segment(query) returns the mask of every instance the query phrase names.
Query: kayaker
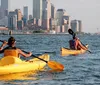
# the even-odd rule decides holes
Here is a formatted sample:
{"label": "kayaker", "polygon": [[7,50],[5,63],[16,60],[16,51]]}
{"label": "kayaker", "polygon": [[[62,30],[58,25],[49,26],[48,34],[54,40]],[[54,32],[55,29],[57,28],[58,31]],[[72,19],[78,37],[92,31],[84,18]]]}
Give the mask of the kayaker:
{"label": "kayaker", "polygon": [[88,50],[88,48],[84,47],[80,41],[78,37],[73,36],[73,39],[68,41],[70,42],[69,43],[70,49],[76,50],[85,49],[83,50]]}
{"label": "kayaker", "polygon": [[[16,47],[16,40],[14,39],[14,37],[11,37],[8,39],[8,42],[4,41],[3,44],[1,45],[1,47],[0,47],[0,53],[4,53],[4,56],[15,56],[15,57],[21,57],[19,55],[25,56],[24,57],[30,57],[33,54],[30,52],[26,54],[26,53],[25,53],[22,50]],[[6,45],[7,47],[5,47]],[[7,45],[8,45],[8,46]],[[4,48],[5,47],[5,48]]]}

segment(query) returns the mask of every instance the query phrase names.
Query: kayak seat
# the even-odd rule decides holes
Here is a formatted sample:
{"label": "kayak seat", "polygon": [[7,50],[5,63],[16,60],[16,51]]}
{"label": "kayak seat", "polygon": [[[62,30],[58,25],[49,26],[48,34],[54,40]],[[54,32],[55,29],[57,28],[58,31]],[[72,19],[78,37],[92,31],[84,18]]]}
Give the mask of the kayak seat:
{"label": "kayak seat", "polygon": [[17,64],[22,62],[23,61],[19,58],[11,56],[5,56],[7,57],[3,57],[0,61],[0,66],[8,65],[13,64]]}

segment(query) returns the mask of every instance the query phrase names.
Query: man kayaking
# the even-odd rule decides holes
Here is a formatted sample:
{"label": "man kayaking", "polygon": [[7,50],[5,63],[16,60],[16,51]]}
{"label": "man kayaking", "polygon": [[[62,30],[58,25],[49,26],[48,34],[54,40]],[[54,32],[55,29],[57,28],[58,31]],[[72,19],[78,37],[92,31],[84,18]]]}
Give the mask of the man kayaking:
{"label": "man kayaking", "polygon": [[75,37],[75,35],[73,35],[73,39],[68,41],[70,42],[69,43],[70,49],[76,50],[85,49],[83,50],[88,50],[88,48],[84,46],[83,46],[78,37]]}
{"label": "man kayaking", "polygon": [[[25,56],[24,57],[30,57],[33,54],[30,52],[26,54],[26,53],[25,53],[21,50],[19,48],[16,47],[16,40],[14,39],[14,37],[11,37],[8,39],[8,42],[4,41],[3,44],[1,45],[1,47],[0,47],[0,53],[4,53],[4,56],[15,56],[15,57],[21,57],[19,55]],[[6,45],[7,47],[5,47]],[[8,46],[7,45],[8,45]],[[5,48],[4,48],[5,47]]]}

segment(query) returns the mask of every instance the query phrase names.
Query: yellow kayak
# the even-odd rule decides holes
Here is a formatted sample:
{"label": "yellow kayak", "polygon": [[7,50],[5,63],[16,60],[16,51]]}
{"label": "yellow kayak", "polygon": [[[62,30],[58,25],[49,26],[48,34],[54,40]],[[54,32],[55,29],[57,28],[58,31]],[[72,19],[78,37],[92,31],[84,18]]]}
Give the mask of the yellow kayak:
{"label": "yellow kayak", "polygon": [[[45,65],[46,67],[46,62],[43,61],[37,58],[32,59],[29,61],[23,61],[19,58],[10,56],[5,56],[7,57],[3,57],[0,61],[0,75],[7,74],[18,73],[32,71],[38,71],[44,68]],[[44,54],[38,57],[41,58],[47,61],[49,61],[50,56],[48,54]]]}
{"label": "yellow kayak", "polygon": [[[60,51],[61,51],[61,56],[65,56],[72,55],[77,55],[82,54],[86,52],[87,51],[82,49],[80,50],[70,50],[72,49],[62,47]],[[85,46],[88,47],[88,45]]]}

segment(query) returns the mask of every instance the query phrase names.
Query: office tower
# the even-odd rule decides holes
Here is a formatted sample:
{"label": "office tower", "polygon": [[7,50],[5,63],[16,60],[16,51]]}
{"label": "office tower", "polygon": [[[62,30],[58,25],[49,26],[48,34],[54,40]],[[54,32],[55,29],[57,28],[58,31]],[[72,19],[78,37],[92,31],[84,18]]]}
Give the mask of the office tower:
{"label": "office tower", "polygon": [[71,23],[71,29],[75,32],[79,32],[79,24],[78,20],[72,20]]}
{"label": "office tower", "polygon": [[29,15],[29,20],[33,19],[33,16],[31,15]]}
{"label": "office tower", "polygon": [[50,25],[51,13],[51,4],[50,0],[43,0],[43,17],[42,15],[43,19],[43,26],[46,30],[50,31]]}
{"label": "office tower", "polygon": [[79,33],[83,32],[82,31],[82,21],[80,20],[78,20],[79,24]]}
{"label": "office tower", "polygon": [[55,16],[56,10],[54,5],[51,3],[51,18],[53,18],[54,20]]}
{"label": "office tower", "polygon": [[4,10],[9,10],[9,0],[1,0],[1,8]]}
{"label": "office tower", "polygon": [[63,9],[58,9],[56,15],[57,24],[58,26],[62,26],[62,22],[63,16],[66,16],[67,14],[65,10]]}
{"label": "office tower", "polygon": [[1,9],[2,15],[1,13],[0,17],[5,18],[3,17],[8,16],[9,6],[9,1],[7,0],[1,0]]}
{"label": "office tower", "polygon": [[25,6],[23,10],[23,15],[27,22],[28,18],[28,6]]}
{"label": "office tower", "polygon": [[15,12],[17,16],[17,21],[23,20],[22,19],[22,14],[20,9],[15,9]]}
{"label": "office tower", "polygon": [[33,0],[33,18],[34,18],[42,20],[42,6],[43,0]]}
{"label": "office tower", "polygon": [[15,12],[16,11],[11,11],[10,13],[9,11],[8,20],[8,28],[11,30],[16,30],[17,28],[17,16]]}

